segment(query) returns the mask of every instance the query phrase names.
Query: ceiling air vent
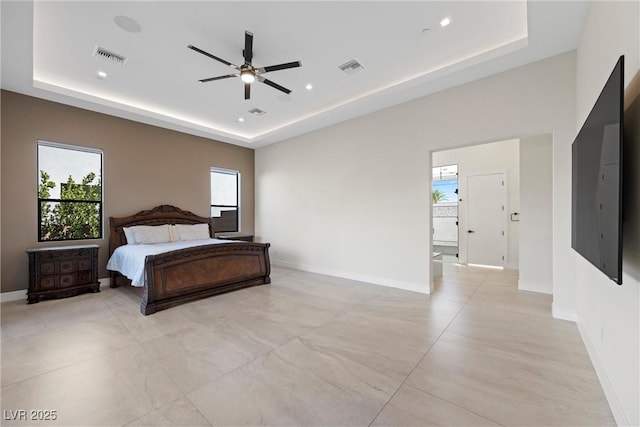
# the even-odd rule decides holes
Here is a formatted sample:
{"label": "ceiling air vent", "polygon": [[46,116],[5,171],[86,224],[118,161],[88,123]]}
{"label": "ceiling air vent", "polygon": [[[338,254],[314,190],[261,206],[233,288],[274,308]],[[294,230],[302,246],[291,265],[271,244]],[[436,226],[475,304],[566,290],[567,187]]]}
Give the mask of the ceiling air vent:
{"label": "ceiling air vent", "polygon": [[339,66],[339,70],[340,68],[345,73],[350,75],[362,70],[364,67],[357,59],[353,59]]}
{"label": "ceiling air vent", "polygon": [[96,46],[93,55],[102,59],[121,65],[125,65],[127,58],[124,56],[113,52],[101,47]]}
{"label": "ceiling air vent", "polygon": [[261,116],[267,113],[265,112],[267,111],[262,110],[258,108],[254,108],[248,111],[248,112],[257,116]]}

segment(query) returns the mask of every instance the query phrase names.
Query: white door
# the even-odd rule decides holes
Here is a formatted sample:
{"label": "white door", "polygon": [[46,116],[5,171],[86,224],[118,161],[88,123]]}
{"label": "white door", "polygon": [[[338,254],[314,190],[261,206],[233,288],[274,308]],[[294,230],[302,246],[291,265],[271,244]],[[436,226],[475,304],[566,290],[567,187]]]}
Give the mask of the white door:
{"label": "white door", "polygon": [[467,213],[466,229],[461,231],[465,233],[467,238],[467,263],[496,266],[504,266],[506,255],[506,234],[505,177],[503,172],[494,174],[473,175],[467,176],[467,187],[466,191]]}

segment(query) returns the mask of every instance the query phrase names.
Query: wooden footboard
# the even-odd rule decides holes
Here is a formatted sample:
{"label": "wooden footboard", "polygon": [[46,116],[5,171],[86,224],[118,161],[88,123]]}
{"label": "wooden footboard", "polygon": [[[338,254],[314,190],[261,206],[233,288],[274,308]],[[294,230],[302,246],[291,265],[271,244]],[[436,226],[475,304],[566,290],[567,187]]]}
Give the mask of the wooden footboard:
{"label": "wooden footboard", "polygon": [[148,256],[145,267],[147,280],[141,305],[141,312],[146,315],[190,301],[246,287],[270,283],[270,264],[268,251],[269,243],[237,243],[233,242],[196,247]]}
{"label": "wooden footboard", "polygon": [[[270,283],[270,263],[268,251],[270,245],[266,243],[231,242],[188,248],[146,257],[145,268],[146,279],[141,306],[141,312],[146,315],[190,301],[246,287]],[[110,256],[120,246],[127,244],[124,228],[141,225],[184,224],[209,224],[209,235],[213,236],[209,218],[199,216],[170,205],[161,205],[149,210],[144,210],[130,216],[118,218],[110,217]],[[129,280],[115,272],[111,272],[111,287],[117,287],[123,282],[131,284]]]}

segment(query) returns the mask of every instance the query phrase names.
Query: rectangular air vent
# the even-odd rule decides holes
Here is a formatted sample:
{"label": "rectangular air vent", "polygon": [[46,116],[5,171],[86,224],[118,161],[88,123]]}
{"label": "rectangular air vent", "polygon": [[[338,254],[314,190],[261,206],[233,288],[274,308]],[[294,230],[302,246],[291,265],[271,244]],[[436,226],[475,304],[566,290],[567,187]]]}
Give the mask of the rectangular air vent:
{"label": "rectangular air vent", "polygon": [[248,111],[248,112],[255,115],[260,116],[266,114],[266,111],[262,110],[258,108],[254,108]]}
{"label": "rectangular air vent", "polygon": [[127,58],[124,56],[113,52],[99,46],[95,46],[94,53],[93,55],[102,59],[121,65],[125,65]]}
{"label": "rectangular air vent", "polygon": [[364,67],[357,59],[353,59],[339,66],[340,69],[345,73],[350,75],[362,70]]}

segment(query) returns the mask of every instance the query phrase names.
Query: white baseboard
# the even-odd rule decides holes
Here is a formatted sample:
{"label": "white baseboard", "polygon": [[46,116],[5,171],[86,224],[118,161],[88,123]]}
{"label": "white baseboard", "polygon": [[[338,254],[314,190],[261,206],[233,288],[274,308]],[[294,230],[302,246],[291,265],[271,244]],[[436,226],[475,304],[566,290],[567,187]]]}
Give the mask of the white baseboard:
{"label": "white baseboard", "polygon": [[342,278],[396,288],[426,294],[430,293],[429,284],[404,281],[357,273],[348,271],[331,269],[283,260],[271,258],[271,264],[275,266],[315,273]]}
{"label": "white baseboard", "polygon": [[8,292],[4,292],[0,294],[0,301],[1,303],[20,300],[26,300],[26,296],[27,290],[25,289],[26,290],[21,290]]}
{"label": "white baseboard", "polygon": [[578,317],[575,310],[559,307],[554,303],[552,303],[552,316],[557,319],[565,320],[574,322],[578,322]]}
{"label": "white baseboard", "polygon": [[542,293],[551,295],[553,287],[551,284],[530,282],[528,281],[518,280],[518,289],[525,291]]}
{"label": "white baseboard", "polygon": [[[21,300],[26,300],[27,289],[22,290],[7,292],[0,293],[0,303]],[[110,283],[110,278],[106,277],[108,278],[103,278],[99,279],[100,287],[101,288],[109,287]]]}
{"label": "white baseboard", "polygon": [[632,425],[625,413],[615,391],[597,351],[585,329],[580,321],[577,321],[577,327],[589,355],[595,371],[599,380],[608,403],[618,426],[628,426]]}

